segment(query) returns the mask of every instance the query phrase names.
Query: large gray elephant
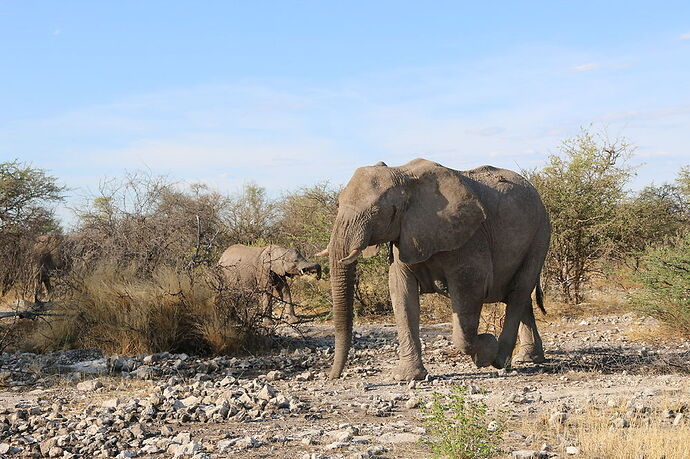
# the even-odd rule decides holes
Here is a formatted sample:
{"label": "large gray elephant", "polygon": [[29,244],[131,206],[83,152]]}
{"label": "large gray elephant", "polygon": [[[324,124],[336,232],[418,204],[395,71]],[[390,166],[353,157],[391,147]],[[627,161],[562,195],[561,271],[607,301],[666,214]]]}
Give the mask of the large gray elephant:
{"label": "large gray elephant", "polygon": [[[389,285],[398,333],[400,362],[393,375],[398,380],[423,379],[427,373],[422,361],[419,331],[419,294],[436,292],[449,296],[452,304],[453,343],[463,352],[471,356],[477,366],[509,367],[519,328],[520,352],[514,360],[544,360],[542,342],[536,327],[531,298],[532,291],[537,289],[537,302],[543,311],[543,295],[538,281],[550,240],[550,226],[547,213],[536,190],[526,179],[512,171],[486,166],[467,171],[457,171],[423,159],[416,159],[400,167],[388,167],[383,163],[358,169],[340,195],[338,211],[328,248],[317,255],[329,254],[335,330],[335,355],[330,377],[337,378],[343,371],[351,344],[353,321],[353,292],[355,280],[355,262],[359,255],[375,253],[376,245],[391,242],[393,259],[389,271]],[[506,302],[506,315],[498,342],[492,334],[477,334],[483,302]]]}
{"label": "large gray elephant", "polygon": [[231,286],[248,289],[261,295],[264,314],[267,319],[271,321],[273,300],[277,298],[287,305],[287,320],[292,323],[299,321],[295,313],[287,278],[297,275],[316,273],[317,280],[321,278],[321,265],[307,261],[298,250],[272,245],[260,247],[247,246],[240,244],[236,244],[227,248],[221,256],[218,263],[223,269],[223,273],[226,280]]}

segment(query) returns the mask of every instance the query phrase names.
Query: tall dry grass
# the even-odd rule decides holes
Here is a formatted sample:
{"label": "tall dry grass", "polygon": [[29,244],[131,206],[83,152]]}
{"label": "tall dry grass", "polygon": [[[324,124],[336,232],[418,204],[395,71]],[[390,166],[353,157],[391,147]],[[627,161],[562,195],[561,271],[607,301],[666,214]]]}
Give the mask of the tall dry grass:
{"label": "tall dry grass", "polygon": [[164,351],[225,354],[245,351],[261,342],[260,309],[254,292],[236,292],[227,289],[216,272],[211,268],[198,267],[193,270],[178,270],[168,267],[161,267],[155,270],[150,278],[144,279],[137,278],[134,269],[122,269],[109,265],[90,272],[73,275],[68,295],[55,312],[61,315],[44,322],[28,335],[23,347],[28,350],[41,351],[59,348],[99,348],[108,353],[136,354],[160,352]]}
{"label": "tall dry grass", "polygon": [[[662,417],[660,412],[654,412],[644,415],[631,414],[625,403],[621,402],[614,407],[594,405],[588,407],[582,413],[571,415],[563,425],[550,425],[547,413],[535,420],[525,422],[521,427],[521,431],[534,433],[536,444],[543,442],[561,445],[556,449],[565,454],[565,445],[576,445],[581,449],[578,457],[616,459],[661,458],[670,459],[685,459],[690,457],[690,425],[687,421],[687,415],[684,423],[674,426],[673,420]],[[682,412],[686,403],[682,400],[663,400],[656,411],[666,408]],[[629,422],[628,427],[616,426],[616,420],[625,419]]]}

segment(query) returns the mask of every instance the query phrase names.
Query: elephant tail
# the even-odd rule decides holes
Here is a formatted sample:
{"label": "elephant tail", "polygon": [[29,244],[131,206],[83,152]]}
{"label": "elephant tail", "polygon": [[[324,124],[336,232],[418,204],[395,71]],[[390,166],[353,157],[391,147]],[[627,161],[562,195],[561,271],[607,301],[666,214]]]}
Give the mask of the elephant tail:
{"label": "elephant tail", "polygon": [[548,313],[547,312],[544,306],[544,294],[541,286],[541,282],[539,278],[536,285],[536,298],[537,304],[542,313],[546,315]]}

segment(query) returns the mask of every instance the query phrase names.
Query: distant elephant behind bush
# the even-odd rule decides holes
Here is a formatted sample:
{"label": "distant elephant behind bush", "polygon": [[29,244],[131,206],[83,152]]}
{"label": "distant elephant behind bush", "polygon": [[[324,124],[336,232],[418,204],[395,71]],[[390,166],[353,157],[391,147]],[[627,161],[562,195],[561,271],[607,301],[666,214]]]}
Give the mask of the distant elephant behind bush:
{"label": "distant elephant behind bush", "polygon": [[295,313],[287,278],[308,273],[315,273],[318,280],[321,276],[321,266],[317,263],[308,262],[298,250],[272,245],[260,247],[247,246],[240,244],[236,244],[227,248],[221,256],[218,263],[223,269],[223,275],[229,286],[258,293],[261,297],[262,305],[266,319],[271,320],[274,299],[278,299],[287,305],[287,316],[289,322],[295,322],[299,320]]}

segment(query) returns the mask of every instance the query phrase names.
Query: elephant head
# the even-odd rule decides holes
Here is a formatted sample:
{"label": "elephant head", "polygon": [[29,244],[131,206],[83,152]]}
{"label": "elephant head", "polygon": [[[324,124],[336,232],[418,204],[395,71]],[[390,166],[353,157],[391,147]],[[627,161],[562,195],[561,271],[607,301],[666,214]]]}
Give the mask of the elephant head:
{"label": "elephant head", "polygon": [[303,257],[300,252],[295,249],[290,249],[277,246],[268,246],[263,252],[261,256],[261,262],[269,271],[274,273],[279,276],[285,276],[289,277],[311,273],[316,273],[317,280],[321,278],[321,268],[320,264],[310,262]]}
{"label": "elephant head", "polygon": [[328,253],[331,267],[331,282],[335,331],[335,355],[330,377],[335,378],[340,376],[345,365],[352,338],[353,314],[353,300],[356,260],[362,253],[373,252],[373,246],[392,241],[397,246],[399,261],[408,264],[422,263],[436,253],[458,249],[471,237],[486,217],[483,207],[465,178],[458,173],[431,161],[417,159],[399,167],[388,167],[382,162],[374,166],[358,168],[340,195],[338,211],[327,250],[318,255]]}

